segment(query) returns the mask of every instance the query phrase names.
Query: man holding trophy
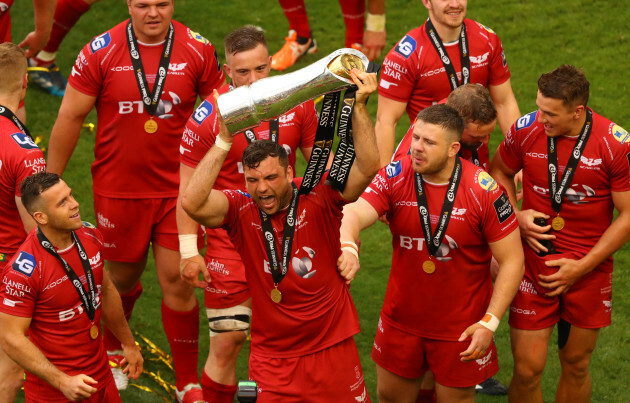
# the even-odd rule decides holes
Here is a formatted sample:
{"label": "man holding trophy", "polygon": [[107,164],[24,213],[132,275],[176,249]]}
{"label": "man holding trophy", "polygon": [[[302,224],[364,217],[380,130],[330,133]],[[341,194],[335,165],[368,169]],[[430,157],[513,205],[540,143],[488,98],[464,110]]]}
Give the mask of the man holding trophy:
{"label": "man holding trophy", "polygon": [[[251,299],[245,277],[245,269],[239,255],[224,229],[218,228],[207,228],[208,247],[204,259],[197,250],[196,235],[199,225],[186,214],[181,207],[181,199],[195,168],[214,143],[219,131],[215,115],[210,116],[207,111],[212,108],[213,99],[207,99],[198,107],[189,120],[183,134],[180,150],[180,195],[177,208],[177,219],[182,259],[180,268],[192,284],[205,289],[205,303],[210,332],[210,349],[201,380],[205,400],[217,403],[232,402],[237,388],[235,371],[236,361],[247,335],[251,314]],[[309,100],[293,108],[272,121],[264,123],[235,138],[216,183],[216,189],[238,189],[246,192],[241,157],[248,143],[260,139],[267,139],[279,143],[289,154],[289,165],[295,170],[296,151],[299,146],[306,160],[310,158],[317,127],[317,117],[313,101]],[[220,88],[221,93],[240,87],[246,87],[261,79],[270,76],[270,58],[264,33],[257,27],[249,25],[235,29],[224,39],[226,58],[225,71],[231,79],[231,84]],[[200,271],[211,275],[211,283],[201,283],[196,280]]]}
{"label": "man holding trophy", "polygon": [[[336,57],[321,70],[321,61],[304,69],[298,77],[308,77],[307,85],[297,84],[294,92],[288,91],[279,100],[267,93],[269,99],[258,99],[256,91],[262,88],[264,79],[240,92],[250,95],[242,99],[254,99],[254,106],[267,111],[274,108],[287,109],[285,100],[297,99],[295,92],[324,91],[334,81],[353,83],[358,87],[352,120],[352,138],[357,156],[340,191],[327,181],[312,180],[308,167],[304,180],[295,179],[285,148],[270,140],[258,140],[249,145],[241,157],[248,193],[237,190],[218,190],[218,179],[234,140],[229,131],[236,132],[243,128],[226,117],[227,128],[215,106],[210,104],[208,116],[220,130],[214,144],[196,168],[183,195],[182,206],[192,218],[209,228],[221,227],[226,230],[244,264],[252,300],[252,336],[249,377],[258,383],[258,401],[369,401],[353,335],[359,332],[358,318],[345,280],[337,273],[336,262],[340,255],[339,230],[344,205],[357,199],[378,170],[378,157],[372,124],[366,107],[367,97],[377,89],[376,74],[364,72],[367,58],[358,56],[349,49],[332,53]],[[230,108],[223,101],[230,92],[217,100],[223,115],[231,115]],[[345,70],[346,79],[328,69],[338,60],[343,67],[337,66],[336,73]],[[281,79],[286,84],[297,76],[286,75],[267,80]],[[190,279],[188,268],[184,266],[182,276]],[[336,116],[323,109],[321,116]],[[333,141],[321,141],[329,148]],[[316,139],[317,155],[321,152]],[[304,389],[304,384],[314,385]]]}

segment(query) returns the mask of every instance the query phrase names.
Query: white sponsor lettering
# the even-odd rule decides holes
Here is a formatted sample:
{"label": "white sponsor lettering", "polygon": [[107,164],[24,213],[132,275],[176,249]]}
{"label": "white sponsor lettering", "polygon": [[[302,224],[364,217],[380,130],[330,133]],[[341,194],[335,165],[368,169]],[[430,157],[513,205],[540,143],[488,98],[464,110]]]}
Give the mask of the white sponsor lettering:
{"label": "white sponsor lettering", "polygon": [[533,310],[523,309],[514,307],[510,307],[511,312],[513,312],[517,314],[530,315],[536,315],[536,312]]}

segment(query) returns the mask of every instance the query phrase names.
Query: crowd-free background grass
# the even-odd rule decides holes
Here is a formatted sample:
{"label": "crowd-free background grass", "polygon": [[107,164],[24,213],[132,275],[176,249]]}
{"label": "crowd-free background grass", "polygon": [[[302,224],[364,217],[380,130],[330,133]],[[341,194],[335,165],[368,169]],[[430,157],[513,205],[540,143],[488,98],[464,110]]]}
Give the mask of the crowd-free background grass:
{"label": "crowd-free background grass", "polygon": [[[512,85],[522,114],[534,110],[537,77],[565,62],[583,68],[591,83],[590,107],[630,130],[627,75],[630,67],[626,3],[617,1],[547,0],[469,1],[468,16],[492,28],[502,40],[512,75]],[[174,18],[208,38],[216,47],[221,60],[224,61],[222,38],[233,29],[244,24],[255,24],[265,29],[271,53],[281,48],[289,26],[276,0],[246,1],[176,0]],[[591,367],[594,402],[627,402],[630,334],[627,329],[630,304],[626,295],[630,282],[627,268],[630,258],[629,248],[624,247],[615,256],[613,325],[601,331]],[[369,356],[388,277],[391,258],[391,235],[385,225],[378,223],[362,234],[362,269],[351,289],[360,317],[362,332],[355,337],[361,356],[369,393],[376,402],[375,367]],[[127,5],[121,0],[100,0],[78,23],[63,42],[56,61],[67,76],[78,52],[89,40],[128,17]],[[308,65],[344,45],[344,26],[338,2],[333,0],[306,1],[312,32],[319,45],[319,51],[300,60],[292,70]],[[160,292],[151,258],[143,277],[144,294],[136,306],[131,323],[132,329],[147,337],[168,353],[168,346],[162,329],[160,315]],[[84,130],[64,176],[80,202],[84,219],[94,222],[90,169],[93,158],[94,133]],[[387,52],[409,30],[421,25],[428,15],[420,0],[387,0]],[[45,147],[61,101],[32,85],[27,96],[28,126],[35,135],[42,136]],[[14,3],[12,11],[14,41],[19,42],[32,28],[32,2],[26,0]],[[505,319],[496,334],[501,368],[497,378],[507,384],[511,378],[512,366],[507,323]],[[559,371],[555,342],[550,344],[548,364],[542,382],[545,402],[553,402]],[[131,387],[120,395],[125,402],[162,402],[165,398]],[[207,323],[203,312],[200,316],[201,327],[199,372],[203,366],[208,346]],[[174,383],[173,373],[161,363],[145,361],[147,369],[162,376],[167,382]],[[239,358],[238,379],[247,379],[247,346]],[[149,376],[143,375],[137,383],[167,395]],[[492,153],[503,137],[497,128],[490,143]],[[398,137],[402,136],[408,127],[406,115],[397,126]],[[480,402],[507,401],[504,397],[477,396]],[[373,95],[369,106],[374,119],[376,111],[377,97]],[[86,121],[96,123],[96,115],[93,111]],[[197,295],[201,303],[203,296],[198,290]]]}

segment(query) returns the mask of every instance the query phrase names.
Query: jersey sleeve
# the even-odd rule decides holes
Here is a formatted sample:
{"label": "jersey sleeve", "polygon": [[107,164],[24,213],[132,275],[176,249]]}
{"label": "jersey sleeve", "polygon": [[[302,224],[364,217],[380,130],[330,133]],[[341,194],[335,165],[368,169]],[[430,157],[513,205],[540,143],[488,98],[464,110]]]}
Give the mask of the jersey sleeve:
{"label": "jersey sleeve", "polygon": [[387,55],[383,62],[383,71],[379,83],[378,93],[383,96],[400,102],[407,103],[411,97],[416,81],[416,73],[418,68],[421,49],[418,49],[417,40],[409,32],[396,45]]}
{"label": "jersey sleeve", "polygon": [[242,207],[246,204],[252,201],[251,196],[243,191],[237,190],[222,190],[228,201],[228,212],[227,212],[223,222],[220,227],[226,230],[231,236],[235,232],[238,226],[239,214],[243,209]]}
{"label": "jersey sleeve", "polygon": [[500,145],[498,151],[503,161],[508,167],[514,171],[519,171],[523,166],[523,141],[524,135],[535,121],[537,112],[535,111],[520,117],[507,132],[503,141]]}
{"label": "jersey sleeve", "polygon": [[481,231],[488,242],[495,242],[500,240],[518,228],[518,223],[514,208],[510,202],[504,188],[486,172],[482,169],[478,169],[475,175],[474,191],[481,202]]}
{"label": "jersey sleeve", "polygon": [[308,148],[312,148],[314,144],[318,122],[317,113],[314,102],[310,100],[302,104],[303,112],[303,119],[301,123],[301,134],[300,147],[301,149]]}
{"label": "jersey sleeve", "polygon": [[[46,164],[43,152],[36,146],[27,150],[20,148],[23,153],[20,153],[13,165],[16,169],[14,177],[15,181],[14,186],[16,198],[21,196],[21,182],[27,177],[31,175],[45,170]],[[29,136],[24,135],[24,139]],[[30,144],[35,144],[31,140]]]}
{"label": "jersey sleeve", "polygon": [[613,145],[612,149],[613,157],[610,163],[609,170],[609,175],[611,183],[611,191],[617,192],[621,192],[630,190],[630,143],[626,139],[630,136],[626,130],[619,126],[611,122],[608,129],[608,133],[609,143]]}
{"label": "jersey sleeve", "polygon": [[[74,64],[70,75],[67,82],[75,89],[87,95],[94,96],[98,96],[101,92],[103,77],[100,68],[101,64],[98,56],[110,43],[108,32],[95,38],[80,51]],[[100,44],[105,43],[105,45]]]}
{"label": "jersey sleeve", "polygon": [[3,275],[3,279],[0,285],[0,312],[10,315],[27,318],[31,318],[34,312],[40,283],[38,263],[33,255],[21,249],[9,264],[5,268]]}
{"label": "jersey sleeve", "polygon": [[198,106],[189,119],[185,127],[180,145],[180,162],[190,167],[195,168],[208,151],[214,144],[218,130],[218,118],[216,112],[216,108],[210,100],[206,99]]}
{"label": "jersey sleeve", "polygon": [[510,73],[507,61],[502,44],[497,34],[491,29],[480,24],[482,30],[485,30],[489,37],[489,44],[491,48],[490,66],[489,70],[490,72],[489,85],[498,85],[503,83],[510,78]]}
{"label": "jersey sleeve", "polygon": [[395,161],[385,167],[381,168],[364,192],[361,197],[371,205],[376,210],[379,217],[389,212],[391,204],[391,190],[390,183],[388,179],[388,169],[395,169],[400,166],[401,162],[399,161]]}
{"label": "jersey sleeve", "polygon": [[203,46],[203,50],[204,60],[202,73],[199,77],[197,86],[198,92],[201,96],[211,96],[213,90],[218,89],[225,83],[225,76],[218,59],[218,55],[213,45],[209,42]]}

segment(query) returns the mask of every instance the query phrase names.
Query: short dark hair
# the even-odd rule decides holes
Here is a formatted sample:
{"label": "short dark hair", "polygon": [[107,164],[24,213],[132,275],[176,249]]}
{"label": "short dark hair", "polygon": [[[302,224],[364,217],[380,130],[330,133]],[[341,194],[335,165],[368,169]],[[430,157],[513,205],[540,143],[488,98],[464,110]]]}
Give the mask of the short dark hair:
{"label": "short dark hair", "polygon": [[419,112],[416,119],[427,123],[439,126],[453,134],[454,141],[459,141],[463,132],[465,126],[465,122],[457,110],[450,106],[445,104],[436,104],[428,107]]}
{"label": "short dark hair", "polygon": [[57,184],[61,181],[61,177],[54,173],[44,172],[40,172],[27,177],[23,180],[20,187],[22,203],[31,216],[34,212],[34,205],[42,193],[53,186]]}
{"label": "short dark hair", "polygon": [[257,168],[260,164],[263,161],[268,157],[278,157],[281,166],[286,169],[289,164],[288,154],[284,147],[270,140],[257,140],[248,145],[244,151],[242,157],[242,162],[243,166],[252,169]]}
{"label": "short dark hair", "polygon": [[261,44],[267,49],[267,42],[262,28],[252,25],[245,25],[234,30],[227,35],[224,39],[224,46],[226,58],[237,53],[254,49]]}
{"label": "short dark hair", "polygon": [[481,124],[491,124],[497,119],[497,111],[488,89],[481,85],[469,83],[459,87],[452,91],[448,96],[446,104],[457,110],[466,123],[471,122],[477,122]]}
{"label": "short dark hair", "polygon": [[570,65],[565,64],[547,73],[541,75],[538,81],[538,89],[544,97],[562,100],[564,106],[569,107],[574,107],[580,105],[586,107],[589,96],[589,89],[590,83],[586,78],[582,70]]}

